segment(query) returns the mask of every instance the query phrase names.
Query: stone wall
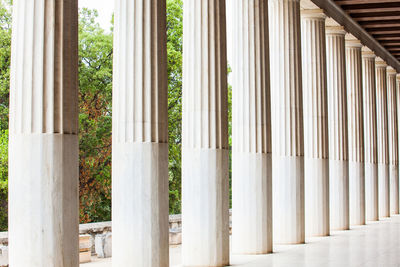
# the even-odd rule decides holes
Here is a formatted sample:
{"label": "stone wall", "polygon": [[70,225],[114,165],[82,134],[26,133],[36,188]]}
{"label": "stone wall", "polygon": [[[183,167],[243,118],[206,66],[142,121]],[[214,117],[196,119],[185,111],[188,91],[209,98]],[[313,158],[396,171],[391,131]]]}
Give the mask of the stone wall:
{"label": "stone wall", "polygon": [[[91,246],[91,252],[92,256],[96,256],[100,258],[107,258],[112,256],[112,221],[104,222],[84,224],[80,224],[79,229],[79,234],[81,237],[86,236],[90,236]],[[181,215],[177,214],[178,215],[169,215],[169,240],[170,246],[176,246],[181,244],[181,228],[182,224]],[[4,266],[8,266],[8,232],[0,232],[0,267]],[[230,211],[230,223],[231,221],[231,209]]]}

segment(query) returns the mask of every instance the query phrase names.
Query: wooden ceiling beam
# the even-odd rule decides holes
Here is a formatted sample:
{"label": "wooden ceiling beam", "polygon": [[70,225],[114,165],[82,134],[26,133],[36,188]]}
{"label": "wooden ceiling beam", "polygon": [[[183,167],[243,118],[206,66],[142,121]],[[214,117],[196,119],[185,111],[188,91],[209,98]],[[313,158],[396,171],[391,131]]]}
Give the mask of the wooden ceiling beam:
{"label": "wooden ceiling beam", "polygon": [[400,38],[400,34],[397,33],[393,34],[389,34],[385,33],[385,34],[374,35],[372,36],[376,39],[383,38]]}
{"label": "wooden ceiling beam", "polygon": [[379,36],[375,37],[376,40],[381,41],[393,40],[394,41],[400,41],[400,36],[390,36],[384,37]]}
{"label": "wooden ceiling beam", "polygon": [[390,47],[395,47],[400,46],[400,41],[395,40],[389,41],[391,40],[387,40],[385,41],[381,41],[380,43],[387,48]]}
{"label": "wooden ceiling beam", "polygon": [[362,27],[366,29],[375,28],[392,27],[400,27],[400,20],[393,20],[389,21],[369,21],[359,22],[359,23]]}
{"label": "wooden ceiling beam", "polygon": [[344,6],[345,5],[357,5],[374,4],[383,4],[392,3],[396,3],[399,1],[397,0],[336,0],[335,2],[336,4]]}
{"label": "wooden ceiling beam", "polygon": [[353,9],[345,9],[345,11],[351,15],[354,14],[368,14],[383,13],[387,13],[387,15],[389,15],[394,12],[400,12],[400,4],[399,2],[399,7],[394,7],[390,8],[386,7],[374,8]]}
{"label": "wooden ceiling beam", "polygon": [[392,27],[394,28],[383,28],[379,29],[367,30],[370,34],[375,35],[393,34],[395,34],[400,35],[400,27],[396,28]]}
{"label": "wooden ceiling beam", "polygon": [[400,15],[396,15],[394,16],[375,16],[357,17],[353,17],[354,20],[358,22],[369,21],[383,21],[383,20],[387,21],[396,20],[400,20]]}
{"label": "wooden ceiling beam", "polygon": [[[400,40],[383,40],[380,42],[374,38],[366,29],[374,29],[378,31],[383,27],[400,27],[400,0],[310,0],[316,5],[325,11],[327,15],[343,26],[348,32],[352,34],[366,46],[375,51],[376,55],[382,58],[390,65],[396,68],[400,73],[400,64],[398,58],[393,56],[382,44],[389,43],[391,44],[387,47],[400,47]],[[350,13],[345,11],[356,9],[361,10],[357,13]],[[395,8],[395,12],[393,9],[388,10],[383,8]],[[389,31],[385,34],[392,34],[394,33]],[[364,10],[373,7],[370,11]],[[369,19],[368,16],[374,16]]]}
{"label": "wooden ceiling beam", "polygon": [[389,17],[400,16],[400,11],[386,12],[376,12],[372,9],[371,8],[370,12],[364,13],[355,14],[351,14],[351,17],[354,18],[362,18],[366,17],[381,18]]}

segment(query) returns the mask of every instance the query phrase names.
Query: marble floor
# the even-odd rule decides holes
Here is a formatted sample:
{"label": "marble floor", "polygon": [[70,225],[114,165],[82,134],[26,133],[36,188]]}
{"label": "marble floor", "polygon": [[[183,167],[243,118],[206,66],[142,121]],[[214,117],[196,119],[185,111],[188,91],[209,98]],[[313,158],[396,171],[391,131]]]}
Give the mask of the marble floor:
{"label": "marble floor", "polygon": [[[286,246],[280,245],[275,246],[274,254],[262,255],[231,255],[231,265],[241,267],[301,267],[305,266],[310,267],[319,267],[323,266],[336,267],[348,266],[353,267],[400,267],[400,216],[396,216],[377,222],[368,223],[366,226],[353,227],[350,231],[342,231],[332,232],[330,237],[309,238],[306,243],[307,244]],[[180,246],[170,248],[170,260],[171,266],[179,266],[180,262]],[[111,258],[81,265],[81,267],[111,267]]]}

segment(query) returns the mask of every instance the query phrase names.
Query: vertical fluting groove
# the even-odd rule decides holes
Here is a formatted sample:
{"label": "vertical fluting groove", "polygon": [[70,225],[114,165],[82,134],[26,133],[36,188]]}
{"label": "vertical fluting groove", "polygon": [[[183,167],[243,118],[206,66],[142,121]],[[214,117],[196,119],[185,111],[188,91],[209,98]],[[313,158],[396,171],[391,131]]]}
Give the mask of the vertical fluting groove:
{"label": "vertical fluting groove", "polygon": [[[229,222],[228,141],[227,76],[225,0],[183,0],[183,99],[182,151],[182,263],[186,266],[224,266],[229,264]],[[204,226],[198,229],[199,222]]]}
{"label": "vertical fluting groove", "polygon": [[350,45],[346,47],[346,59],[348,72],[347,79],[348,100],[349,138],[349,160],[355,162],[364,162],[364,150],[363,133],[364,131],[363,126],[362,83],[361,60],[361,46],[352,46]]}
{"label": "vertical fluting groove", "polygon": [[231,11],[228,27],[230,31],[231,42],[227,45],[232,45],[231,49],[235,53],[228,58],[232,68],[233,107],[232,140],[232,225],[232,249],[233,253],[250,254],[260,254],[272,252],[272,188],[270,111],[269,56],[268,11],[268,0],[249,1],[245,0],[230,0],[227,4]]}
{"label": "vertical fluting groove", "polygon": [[[187,19],[188,25],[193,26],[192,32],[187,31],[185,35],[185,39],[196,40],[195,42],[187,41],[184,50],[188,53],[193,53],[194,57],[190,56],[191,60],[184,61],[184,84],[187,89],[183,96],[184,101],[183,108],[183,144],[188,147],[197,148],[205,148],[224,149],[228,148],[227,125],[227,116],[226,111],[227,103],[227,95],[226,88],[227,84],[226,75],[226,45],[224,40],[226,37],[224,26],[224,9],[221,5],[220,1],[186,1],[184,6],[191,8],[197,13]],[[194,72],[194,64],[199,64],[199,70]],[[216,38],[213,36],[221,36]]]}
{"label": "vertical fluting groove", "polygon": [[302,76],[300,10],[299,0],[269,0],[270,59],[271,65],[271,120],[273,163],[273,202],[275,206],[273,211],[274,241],[280,243],[304,243],[304,236],[304,153],[303,105],[302,96]]}
{"label": "vertical fluting groove", "polygon": [[304,139],[305,177],[305,202],[306,236],[322,236],[329,235],[329,167],[328,156],[329,152],[328,131],[328,113],[327,92],[326,61],[325,15],[322,10],[317,9],[313,10],[302,10],[301,16],[302,56],[303,85]]}
{"label": "vertical fluting groove", "polygon": [[390,192],[390,214],[399,214],[399,177],[398,144],[398,134],[397,115],[396,80],[396,71],[391,67],[387,67],[387,92],[388,114],[388,134],[389,154],[389,158]]}
{"label": "vertical fluting groove", "polygon": [[365,165],[365,177],[366,211],[366,220],[371,221],[375,221],[379,219],[378,206],[379,208],[378,189],[378,161],[377,138],[377,125],[376,102],[375,58],[376,58],[375,54],[367,47],[363,47],[362,54],[363,85],[364,129]]}
{"label": "vertical fluting groove", "polygon": [[162,7],[166,5],[161,1],[154,0],[150,1],[137,0],[133,2],[118,0],[116,6],[119,10],[120,14],[116,23],[114,69],[114,86],[113,97],[114,115],[113,124],[114,142],[125,143],[138,143],[142,142],[157,143],[166,143],[168,138],[167,125],[168,118],[165,112],[167,105],[167,89],[166,71],[163,67],[166,61],[163,44],[166,39],[165,28],[165,23],[162,19]]}
{"label": "vertical fluting groove", "polygon": [[304,146],[304,153],[305,157],[327,159],[329,154],[328,143],[328,120],[327,115],[328,111],[327,102],[326,63],[325,25],[325,20],[324,15],[302,13],[302,34],[303,82],[304,122],[304,135],[305,139]]}
{"label": "vertical fluting groove", "polygon": [[[73,33],[77,31],[77,26],[73,24],[69,25],[68,19],[74,19],[78,16],[72,12],[74,1],[70,3],[47,1],[30,1],[23,3],[17,0],[14,4],[14,15],[16,19],[13,24],[13,37],[14,49],[20,52],[12,54],[12,72],[23,74],[17,78],[11,77],[10,84],[13,89],[10,98],[10,133],[15,134],[44,133],[54,133],[77,134],[78,128],[78,121],[75,116],[78,111],[78,106],[75,100],[77,96],[77,71],[73,66],[77,64],[77,56],[73,54],[78,50],[73,41],[77,39]],[[31,68],[33,71],[24,71]]]}
{"label": "vertical fluting groove", "polygon": [[376,94],[375,71],[375,55],[370,56],[363,53],[363,81],[364,103],[364,127],[365,149],[365,163],[378,164],[377,143],[376,106]]}
{"label": "vertical fluting groove", "polygon": [[328,117],[329,139],[329,156],[330,164],[329,169],[330,211],[330,226],[332,230],[344,230],[349,229],[349,182],[348,178],[349,174],[348,163],[348,131],[346,71],[345,40],[345,30],[341,27],[327,27],[326,32],[327,56],[327,79],[328,101]]}
{"label": "vertical fluting groove", "polygon": [[388,101],[387,99],[388,105],[388,130],[389,152],[389,163],[393,165],[398,165],[398,138],[397,116],[396,93],[396,73],[394,69],[388,68],[387,75],[387,95]]}
{"label": "vertical fluting groove", "polygon": [[232,132],[234,143],[232,150],[238,152],[261,153],[271,153],[271,143],[267,136],[270,136],[270,130],[267,120],[270,113],[266,110],[270,108],[269,99],[269,61],[268,40],[264,41],[268,36],[268,27],[267,4],[265,0],[257,0],[253,3],[242,2],[242,0],[235,0],[235,6],[238,5],[239,9],[235,14],[235,19],[239,21],[239,26],[242,30],[237,32],[235,38],[238,43],[237,50],[242,52],[237,52],[231,64],[234,69],[232,74],[234,78],[235,88],[233,91],[233,103],[234,109],[233,113]]}
{"label": "vertical fluting groove", "polygon": [[[400,76],[398,73],[396,76],[396,88],[395,86],[396,94],[396,98],[397,104],[396,102],[397,110],[397,118],[398,134],[397,136],[398,140],[398,153],[400,153]],[[399,175],[399,180],[400,178],[400,174]],[[400,156],[399,154],[398,156]],[[400,171],[398,172],[400,173]]]}
{"label": "vertical fluting groove", "polygon": [[396,102],[397,108],[397,117],[398,133],[397,138],[398,136],[398,146],[399,144],[398,150],[400,153],[400,131],[399,126],[400,128],[400,76],[398,73],[396,76],[396,86],[395,91],[396,89],[396,94],[397,104]]}
{"label": "vertical fluting groove", "polygon": [[377,108],[377,113],[378,123],[377,127],[378,137],[378,163],[385,164],[389,164],[388,138],[388,125],[387,102],[387,91],[386,70],[386,66],[378,66],[378,64],[376,68],[376,72]]}
{"label": "vertical fluting groove", "polygon": [[[9,259],[10,265],[39,267],[44,266],[54,267],[79,266],[78,232],[79,210],[78,187],[78,94],[78,1],[14,0],[13,5],[13,13],[11,55],[10,92],[9,193],[10,220],[9,229],[10,248]],[[30,218],[22,221],[21,218]],[[23,256],[19,253],[24,250]]]}
{"label": "vertical fluting groove", "polygon": [[112,157],[113,164],[112,177],[113,255],[113,266],[167,266],[169,261],[168,246],[168,105],[167,99],[168,95],[166,21],[166,0],[117,0],[115,6],[114,50],[113,55],[113,150]]}
{"label": "vertical fluting groove", "polygon": [[303,126],[301,64],[301,50],[300,39],[301,35],[300,26],[300,12],[298,0],[269,0],[270,17],[270,33],[271,43],[270,45],[271,65],[274,66],[271,70],[271,97],[272,111],[273,137],[273,148],[274,154],[282,156],[304,156],[303,135]]}
{"label": "vertical fluting groove", "polygon": [[346,55],[347,77],[348,125],[349,149],[349,193],[350,215],[350,224],[355,225],[360,225],[365,224],[365,177],[364,154],[364,138],[363,111],[362,78],[362,70],[361,43],[357,40],[349,39],[351,40],[346,40]]}
{"label": "vertical fluting groove", "polygon": [[329,158],[332,160],[348,161],[348,135],[347,112],[346,79],[345,44],[345,38],[343,33],[333,31],[327,34],[327,61],[328,87],[329,113],[328,111],[329,119]]}
{"label": "vertical fluting groove", "polygon": [[377,94],[376,92],[377,102],[377,127],[378,149],[378,164],[379,196],[379,217],[390,217],[390,189],[389,166],[388,125],[387,91],[387,74],[386,69],[388,65],[380,59],[376,59],[376,86]]}

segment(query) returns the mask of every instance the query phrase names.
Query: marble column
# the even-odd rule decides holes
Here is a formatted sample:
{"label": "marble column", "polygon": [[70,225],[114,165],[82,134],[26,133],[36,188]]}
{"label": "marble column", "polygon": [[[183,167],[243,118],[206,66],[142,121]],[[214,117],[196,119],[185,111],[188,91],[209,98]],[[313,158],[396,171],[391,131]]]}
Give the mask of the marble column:
{"label": "marble column", "polygon": [[377,137],[376,94],[375,67],[375,59],[376,57],[373,51],[366,47],[362,47],[362,52],[363,89],[364,119],[364,137],[365,159],[365,191],[366,221],[376,221],[379,219],[378,210],[378,162]]}
{"label": "marble column", "polygon": [[397,113],[396,73],[395,68],[389,67],[387,69],[387,92],[388,114],[388,135],[389,157],[389,174],[390,180],[389,184],[390,192],[390,215],[399,214],[399,177],[398,144],[398,136]]}
{"label": "marble column", "polygon": [[229,0],[228,4],[231,10],[229,26],[232,39],[231,45],[234,52],[233,57],[229,59],[232,71],[232,154],[232,252],[244,254],[259,254],[272,252],[272,174],[270,93],[268,14],[268,0]]}
{"label": "marble column", "polygon": [[[396,77],[396,90],[397,108],[397,124],[400,128],[400,75],[400,74],[397,74]],[[398,143],[399,145],[398,150],[400,154],[400,129],[398,128]],[[399,171],[399,181],[400,179],[400,169]],[[400,185],[399,183],[399,187],[400,189]],[[400,202],[400,200],[398,201]],[[400,205],[400,203],[398,204]],[[400,184],[400,181],[399,182]]]}
{"label": "marble column", "polygon": [[168,169],[167,85],[166,22],[166,0],[117,0],[115,7],[113,107],[112,193],[113,255],[113,266],[169,266],[169,244]]}
{"label": "marble column", "polygon": [[386,72],[387,64],[382,59],[378,58],[376,60],[376,85],[377,95],[376,93],[377,101],[377,128],[378,150],[378,183],[379,193],[378,191],[379,199],[379,218],[390,217],[390,203],[389,180],[389,159],[388,136],[388,120],[387,97],[387,76]]}
{"label": "marble column", "polygon": [[183,0],[183,112],[182,181],[182,260],[183,266],[222,266],[229,265],[229,217],[228,140],[227,66],[226,43],[225,0]]}
{"label": "marble column", "polygon": [[326,49],[325,22],[326,16],[321,9],[301,10],[302,63],[303,79],[304,144],[305,195],[305,230],[306,236],[328,236],[330,231],[329,220],[329,165],[328,118]]}
{"label": "marble column", "polygon": [[363,111],[363,98],[362,77],[361,42],[347,35],[346,38],[346,57],[347,79],[348,132],[349,148],[349,193],[350,215],[350,225],[361,225],[365,224],[365,185],[364,162],[364,140]]}
{"label": "marble column", "polygon": [[9,167],[9,265],[16,267],[79,267],[78,229],[79,215],[78,182],[79,178],[78,163],[78,54],[78,0],[64,1],[15,0],[13,4],[13,15],[10,86]]}
{"label": "marble column", "polygon": [[299,0],[269,0],[270,51],[271,77],[271,111],[273,166],[273,234],[275,243],[304,243],[305,239],[304,189],[304,146],[303,117],[302,88],[300,8]]}
{"label": "marble column", "polygon": [[348,166],[348,135],[347,112],[346,78],[345,43],[345,32],[342,26],[332,26],[326,28],[327,60],[328,119],[329,137],[329,170],[330,182],[329,186],[330,192],[330,228],[333,230],[349,230],[349,184],[348,175],[349,171]]}

